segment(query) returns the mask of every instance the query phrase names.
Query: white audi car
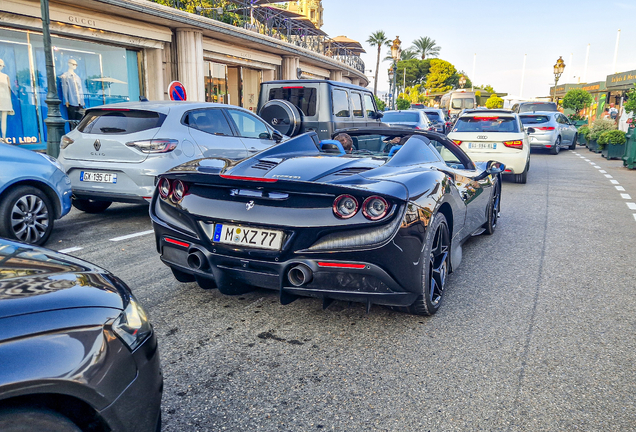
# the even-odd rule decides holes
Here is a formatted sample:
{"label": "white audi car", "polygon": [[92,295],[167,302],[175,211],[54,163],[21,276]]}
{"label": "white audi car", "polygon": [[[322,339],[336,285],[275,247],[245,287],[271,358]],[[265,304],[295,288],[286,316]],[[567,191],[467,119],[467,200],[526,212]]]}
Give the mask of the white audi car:
{"label": "white audi car", "polygon": [[468,110],[461,114],[447,136],[465,151],[473,161],[485,161],[494,160],[504,163],[506,168],[505,173],[514,175],[514,181],[518,183],[526,183],[527,175],[530,165],[530,148],[528,134],[534,133],[534,128],[530,127],[526,131],[517,114],[507,110],[498,110],[480,109],[476,110]]}

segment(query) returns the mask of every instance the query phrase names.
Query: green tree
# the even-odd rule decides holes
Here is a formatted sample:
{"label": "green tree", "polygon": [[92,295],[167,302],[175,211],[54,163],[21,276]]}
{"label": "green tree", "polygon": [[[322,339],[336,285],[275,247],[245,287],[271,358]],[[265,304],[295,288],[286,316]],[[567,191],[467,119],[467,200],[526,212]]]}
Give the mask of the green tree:
{"label": "green tree", "polygon": [[402,98],[398,98],[396,101],[396,108],[399,110],[406,110],[410,108],[410,102],[407,100]]}
{"label": "green tree", "polygon": [[381,53],[382,46],[386,44],[389,40],[386,36],[385,31],[379,30],[370,35],[366,42],[373,46],[377,46],[377,55],[373,93],[377,96],[377,89],[379,73],[379,68]]}
{"label": "green tree", "polygon": [[627,92],[627,95],[628,99],[624,104],[624,109],[627,113],[631,112],[635,114],[636,114],[636,84],[634,84],[634,87]]}
{"label": "green tree", "polygon": [[451,77],[447,80],[447,84],[452,86],[453,88],[458,89],[460,88],[459,83],[459,81],[462,75],[464,76],[466,80],[465,84],[463,88],[468,89],[469,89],[474,86],[473,85],[472,81],[470,79],[466,74],[466,73],[462,71],[458,71]]}
{"label": "green tree", "polygon": [[586,91],[582,89],[573,89],[568,91],[562,100],[562,104],[563,108],[570,109],[574,110],[577,114],[581,109],[582,110],[590,106],[593,101],[592,95]]}
{"label": "green tree", "polygon": [[401,60],[397,65],[397,72],[396,83],[404,83],[404,75],[406,72],[406,86],[411,87],[425,82],[430,69],[430,60],[408,59],[410,60]]}
{"label": "green tree", "polygon": [[481,93],[478,89],[477,91],[475,91],[476,104],[477,106],[481,106]]}
{"label": "green tree", "polygon": [[436,93],[445,92],[452,89],[452,85],[447,82],[457,73],[456,68],[450,63],[446,61],[438,59],[432,59],[430,62],[430,69],[426,81],[426,88],[430,91]]}
{"label": "green tree", "polygon": [[385,102],[380,99],[376,96],[374,96],[376,104],[377,107],[379,111],[383,111],[386,109],[386,105]]}
{"label": "green tree", "polygon": [[426,59],[428,57],[437,57],[441,49],[434,40],[428,37],[421,37],[413,41],[413,46],[409,49],[413,51],[420,56],[422,60]]}
{"label": "green tree", "polygon": [[476,86],[473,88],[480,89],[481,89],[490,94],[495,93],[497,93],[491,85],[479,85],[481,86]]}
{"label": "green tree", "polygon": [[503,106],[504,102],[502,98],[499,97],[494,93],[493,92],[486,102],[486,108],[491,109],[503,108]]}

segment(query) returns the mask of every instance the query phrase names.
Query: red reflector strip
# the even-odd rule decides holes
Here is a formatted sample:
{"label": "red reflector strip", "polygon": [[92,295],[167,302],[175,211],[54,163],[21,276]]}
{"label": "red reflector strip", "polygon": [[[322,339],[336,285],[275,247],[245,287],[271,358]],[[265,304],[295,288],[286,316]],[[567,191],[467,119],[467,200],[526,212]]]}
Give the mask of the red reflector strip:
{"label": "red reflector strip", "polygon": [[349,264],[343,263],[323,262],[318,262],[318,266],[321,267],[325,267],[344,268],[364,269],[366,266],[365,264]]}
{"label": "red reflector strip", "polygon": [[188,243],[184,242],[169,238],[165,237],[164,240],[168,243],[169,243],[184,247],[188,247],[191,245]]}
{"label": "red reflector strip", "polygon": [[253,181],[269,183],[272,183],[277,182],[277,179],[268,178],[256,177],[237,176],[221,174],[220,177],[226,179],[234,180]]}

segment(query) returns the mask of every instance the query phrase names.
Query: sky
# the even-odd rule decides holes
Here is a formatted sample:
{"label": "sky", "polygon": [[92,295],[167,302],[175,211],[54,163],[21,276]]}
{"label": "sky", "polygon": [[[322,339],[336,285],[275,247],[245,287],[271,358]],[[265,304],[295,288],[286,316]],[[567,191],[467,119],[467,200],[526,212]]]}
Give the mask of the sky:
{"label": "sky", "polygon": [[[410,47],[413,40],[423,36],[432,37],[441,48],[439,58],[448,61],[468,75],[475,85],[492,85],[496,91],[526,98],[549,96],[550,86],[554,85],[553,66],[561,55],[567,66],[558,84],[603,81],[612,73],[636,70],[636,0],[601,1],[577,0],[536,0],[532,2],[489,0],[457,0],[450,2],[423,0],[322,0],[324,14],[322,30],[332,37],[344,35],[360,42],[368,53],[362,55],[372,89],[378,50],[365,42],[374,31],[383,30],[391,41],[399,35],[403,49]],[[388,91],[388,69],[390,62],[381,62],[378,86],[379,91]],[[612,71],[618,29],[621,29],[616,69]],[[585,79],[585,61],[588,44],[590,44],[589,57]],[[525,74],[522,74],[524,57],[527,53]],[[390,53],[383,47],[381,59]]]}

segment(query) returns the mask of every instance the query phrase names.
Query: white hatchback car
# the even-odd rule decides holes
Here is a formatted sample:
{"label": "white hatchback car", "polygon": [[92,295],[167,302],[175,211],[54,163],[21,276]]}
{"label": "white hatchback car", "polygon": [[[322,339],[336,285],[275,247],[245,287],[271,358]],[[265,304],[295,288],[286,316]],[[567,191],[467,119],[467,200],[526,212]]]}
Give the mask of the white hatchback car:
{"label": "white hatchback car", "polygon": [[[462,113],[453,126],[448,136],[452,140],[466,152],[473,161],[485,161],[494,160],[504,163],[506,168],[505,173],[514,175],[514,181],[518,183],[526,183],[527,175],[530,165],[530,148],[528,136],[517,114],[506,110],[469,110]],[[534,133],[534,128],[528,128],[528,133]]]}

